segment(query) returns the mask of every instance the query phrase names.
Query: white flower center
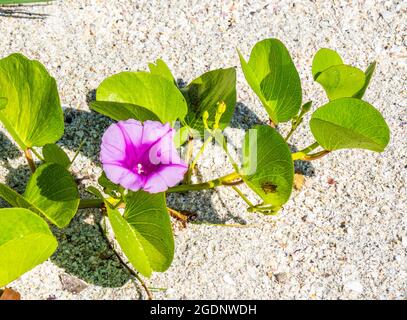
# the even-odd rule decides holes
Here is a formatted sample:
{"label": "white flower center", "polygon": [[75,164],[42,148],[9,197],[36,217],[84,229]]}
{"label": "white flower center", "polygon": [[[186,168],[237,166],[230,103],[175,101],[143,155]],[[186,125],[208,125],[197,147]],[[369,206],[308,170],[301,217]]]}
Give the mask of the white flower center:
{"label": "white flower center", "polygon": [[138,163],[137,166],[137,173],[140,174],[144,173],[143,165],[140,163]]}

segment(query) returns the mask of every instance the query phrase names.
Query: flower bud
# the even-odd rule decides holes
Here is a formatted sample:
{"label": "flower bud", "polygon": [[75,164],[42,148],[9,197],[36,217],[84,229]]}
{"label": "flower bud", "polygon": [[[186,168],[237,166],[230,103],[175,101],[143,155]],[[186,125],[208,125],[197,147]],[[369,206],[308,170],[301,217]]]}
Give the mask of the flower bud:
{"label": "flower bud", "polygon": [[217,106],[217,110],[215,115],[215,119],[213,127],[214,130],[218,129],[220,120],[223,114],[226,110],[226,105],[224,101],[220,101]]}
{"label": "flower bud", "polygon": [[302,112],[303,114],[309,111],[310,111],[312,105],[312,101],[310,101],[306,103],[302,106]]}
{"label": "flower bud", "polygon": [[224,101],[220,101],[218,104],[217,111],[218,114],[222,115],[226,110],[226,105]]}
{"label": "flower bud", "polygon": [[208,131],[209,129],[207,121],[209,117],[209,115],[208,111],[205,110],[202,115],[202,118],[204,126]]}

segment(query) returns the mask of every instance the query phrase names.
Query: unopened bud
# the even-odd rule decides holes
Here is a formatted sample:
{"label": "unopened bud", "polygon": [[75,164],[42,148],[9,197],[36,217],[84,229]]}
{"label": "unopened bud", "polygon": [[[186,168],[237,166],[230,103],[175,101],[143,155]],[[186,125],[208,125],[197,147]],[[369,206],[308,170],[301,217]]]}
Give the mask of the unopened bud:
{"label": "unopened bud", "polygon": [[219,128],[219,123],[221,118],[223,114],[226,110],[226,103],[225,105],[224,101],[220,101],[217,106],[217,110],[215,115],[215,119],[213,127],[215,130]]}
{"label": "unopened bud", "polygon": [[208,111],[204,111],[202,115],[202,117],[203,123],[205,128],[209,130],[208,124],[207,121],[209,117],[209,115]]}
{"label": "unopened bud", "polygon": [[302,113],[306,113],[306,112],[310,111],[312,105],[312,101],[310,101],[306,103],[302,106]]}
{"label": "unopened bud", "polygon": [[222,115],[226,110],[226,105],[224,101],[220,101],[218,104],[217,111],[218,114]]}

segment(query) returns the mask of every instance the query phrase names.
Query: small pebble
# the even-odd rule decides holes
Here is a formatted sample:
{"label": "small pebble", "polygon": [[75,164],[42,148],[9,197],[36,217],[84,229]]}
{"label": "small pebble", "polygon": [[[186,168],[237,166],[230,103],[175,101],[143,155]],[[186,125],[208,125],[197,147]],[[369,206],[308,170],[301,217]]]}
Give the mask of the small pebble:
{"label": "small pebble", "polygon": [[71,276],[67,274],[60,274],[60,279],[63,289],[75,294],[79,293],[88,287],[86,283],[79,279],[75,277]]}

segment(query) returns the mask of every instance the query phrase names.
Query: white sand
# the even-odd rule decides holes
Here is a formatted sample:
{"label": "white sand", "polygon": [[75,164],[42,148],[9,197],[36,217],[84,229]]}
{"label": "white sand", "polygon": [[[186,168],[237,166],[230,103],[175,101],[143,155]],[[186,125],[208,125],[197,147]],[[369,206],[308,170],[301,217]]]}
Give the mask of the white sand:
{"label": "white sand", "polygon": [[[147,63],[161,57],[168,63],[177,77],[187,82],[206,71],[220,67],[239,66],[236,46],[248,57],[251,47],[259,40],[269,37],[280,38],[289,49],[303,81],[304,101],[313,99],[315,108],[327,101],[322,89],[312,81],[310,68],[313,55],[322,46],[338,50],[346,62],[364,69],[373,60],[378,60],[378,68],[365,98],[382,112],[392,130],[391,142],[383,154],[359,150],[337,152],[308,165],[305,188],[295,192],[277,218],[246,213],[245,204],[230,190],[220,189],[213,192],[195,193],[168,199],[172,206],[198,213],[200,219],[217,223],[245,223],[251,227],[242,228],[190,225],[185,229],[176,227],[176,253],[172,267],[165,273],[155,275],[148,281],[150,286],[164,289],[154,293],[156,298],[185,299],[199,298],[320,299],[356,298],[391,299],[407,299],[407,206],[406,173],[407,159],[406,58],[406,1],[336,1],[335,8],[330,1],[273,1],[271,5],[261,1],[187,1],[65,0],[46,6],[29,6],[15,9],[20,15],[42,19],[11,18],[9,11],[0,13],[0,57],[17,51],[41,61],[57,79],[62,103],[68,108],[66,131],[62,144],[71,156],[82,139],[87,138],[84,149],[73,169],[86,185],[95,184],[100,170],[97,162],[100,136],[110,121],[88,110],[86,99],[105,77],[124,70],[146,69]],[[81,211],[67,230],[57,232],[61,245],[55,257],[9,285],[21,292],[23,299],[138,299],[145,296],[138,284],[133,284],[106,250],[106,245],[92,221],[100,218],[96,210]],[[239,145],[244,131],[255,123],[267,121],[266,114],[238,68],[238,109],[229,134]],[[0,132],[0,180],[22,191],[27,178],[27,168],[17,148]],[[205,180],[228,172],[226,158],[210,155],[198,166]],[[299,149],[313,141],[309,131],[304,124],[291,140]],[[334,186],[328,183],[329,178],[336,180]]]}

